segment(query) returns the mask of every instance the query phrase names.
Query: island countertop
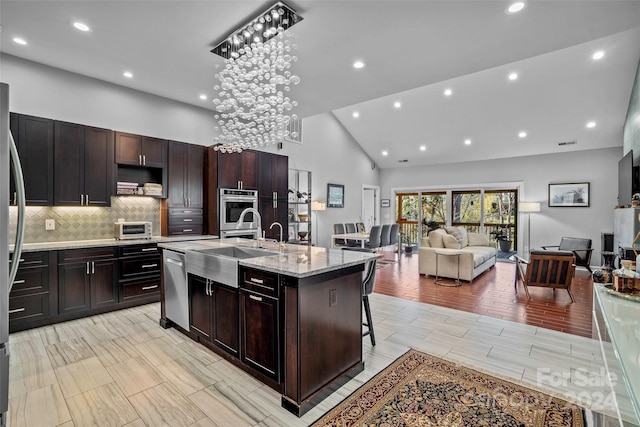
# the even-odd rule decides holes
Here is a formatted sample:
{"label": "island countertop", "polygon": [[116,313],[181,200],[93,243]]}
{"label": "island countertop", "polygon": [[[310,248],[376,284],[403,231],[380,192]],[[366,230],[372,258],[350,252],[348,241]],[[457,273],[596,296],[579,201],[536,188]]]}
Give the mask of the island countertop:
{"label": "island countertop", "polygon": [[[258,257],[239,260],[239,265],[274,273],[282,274],[298,278],[302,278],[340,269],[351,266],[365,263],[380,256],[373,253],[355,251],[332,249],[308,246],[285,244],[282,252],[278,252],[277,244],[272,243],[262,248],[273,253],[272,254]],[[235,238],[228,239],[173,242],[162,242],[157,245],[161,247],[179,252],[183,252],[226,246],[250,246],[255,247],[255,240]]]}

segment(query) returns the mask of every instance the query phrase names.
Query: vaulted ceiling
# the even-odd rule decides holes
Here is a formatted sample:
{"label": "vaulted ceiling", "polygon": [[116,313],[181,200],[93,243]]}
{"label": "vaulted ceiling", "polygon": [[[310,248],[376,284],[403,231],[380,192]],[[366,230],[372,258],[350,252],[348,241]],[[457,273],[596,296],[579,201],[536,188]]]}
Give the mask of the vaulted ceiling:
{"label": "vaulted ceiling", "polygon": [[[286,2],[305,18],[292,29],[299,47],[294,71],[303,81],[291,91],[291,97],[299,101],[298,115],[305,117],[331,111],[379,167],[410,166],[622,146],[622,128],[640,55],[640,1],[528,1],[524,10],[516,14],[505,13],[508,1],[381,1],[365,0],[343,1],[305,0]],[[213,110],[215,74],[223,64],[223,59],[209,52],[225,36],[273,3],[261,1],[151,1],[3,1],[0,5],[0,51],[23,58]],[[75,20],[89,24],[91,31],[82,34],[71,26]],[[21,36],[29,44],[20,46],[11,40]],[[129,69],[135,77],[126,80],[121,73]],[[599,50],[605,54],[599,61],[591,57]],[[359,59],[366,65],[358,70],[352,66]],[[517,80],[509,80],[510,73],[518,73]]]}

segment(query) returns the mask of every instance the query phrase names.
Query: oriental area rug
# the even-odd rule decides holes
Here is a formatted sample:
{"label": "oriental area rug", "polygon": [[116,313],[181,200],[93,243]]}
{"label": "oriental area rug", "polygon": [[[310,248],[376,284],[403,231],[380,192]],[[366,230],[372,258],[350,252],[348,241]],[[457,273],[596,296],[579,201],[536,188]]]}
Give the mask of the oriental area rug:
{"label": "oriental area rug", "polygon": [[314,427],[327,426],[412,426],[427,427],[444,426],[448,427],[479,426],[584,427],[583,408],[558,398],[506,381],[416,350],[410,350],[313,424]]}

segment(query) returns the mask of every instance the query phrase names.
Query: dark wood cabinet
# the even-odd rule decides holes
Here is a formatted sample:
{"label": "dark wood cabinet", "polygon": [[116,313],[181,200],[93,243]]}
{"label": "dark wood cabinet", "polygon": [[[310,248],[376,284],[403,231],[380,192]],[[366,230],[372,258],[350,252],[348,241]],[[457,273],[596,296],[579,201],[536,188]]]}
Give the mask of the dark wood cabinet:
{"label": "dark wood cabinet", "polygon": [[168,171],[168,198],[163,201],[161,209],[161,235],[203,234],[203,213],[204,201],[203,188],[204,166],[204,147],[196,145],[170,141],[168,150],[169,154]]}
{"label": "dark wood cabinet", "polygon": [[[10,121],[11,130],[16,143],[24,177],[26,201],[27,205],[38,206],[52,206],[54,199],[53,175],[54,171],[54,121],[50,119],[19,114],[14,114]],[[14,191],[10,194],[15,201]]]}
{"label": "dark wood cabinet", "polygon": [[280,155],[264,152],[259,152],[259,210],[262,217],[263,228],[267,238],[280,239],[280,231],[277,226],[269,230],[269,226],[274,222],[279,222],[283,228],[283,240],[287,241],[288,233],[288,157]]}
{"label": "dark wood cabinet", "polygon": [[55,161],[54,188],[54,205],[75,206],[110,206],[112,191],[113,151],[113,137],[112,132],[106,129],[94,128],[72,123],[56,121],[54,127],[54,157]]}
{"label": "dark wood cabinet", "polygon": [[59,251],[58,278],[59,302],[59,314],[72,313],[112,306],[118,303],[117,274],[117,266],[115,248],[103,248],[77,249]]}
{"label": "dark wood cabinet", "polygon": [[241,360],[247,365],[277,382],[280,382],[281,368],[281,347],[282,343],[279,298],[279,279],[278,275],[257,270],[242,268],[241,273],[240,293],[241,307],[241,317],[240,321],[241,335]]}
{"label": "dark wood cabinet", "polygon": [[217,176],[218,188],[231,188],[258,189],[258,152],[249,150],[245,150],[240,153],[225,153],[217,152],[218,175]]}
{"label": "dark wood cabinet", "polygon": [[159,300],[160,296],[161,254],[159,249],[155,243],[132,245],[123,246],[119,248],[119,256],[118,260],[119,268],[119,302],[135,300],[143,300],[149,302]]}
{"label": "dark wood cabinet", "polygon": [[115,162],[119,164],[162,168],[166,167],[167,159],[167,140],[120,132],[115,132]]}
{"label": "dark wood cabinet", "polygon": [[189,274],[188,276],[189,296],[189,311],[190,331],[196,334],[199,338],[207,341],[211,341],[212,333],[212,308],[210,290],[210,281],[201,277]]}
{"label": "dark wood cabinet", "polygon": [[213,287],[213,343],[237,357],[239,356],[239,304],[238,289],[215,283]]}

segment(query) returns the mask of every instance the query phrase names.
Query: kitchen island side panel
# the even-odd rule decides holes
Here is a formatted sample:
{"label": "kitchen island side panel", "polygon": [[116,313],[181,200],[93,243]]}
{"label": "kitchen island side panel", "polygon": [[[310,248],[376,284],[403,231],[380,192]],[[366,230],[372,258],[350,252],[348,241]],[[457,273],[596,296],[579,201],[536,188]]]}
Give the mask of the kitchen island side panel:
{"label": "kitchen island side panel", "polygon": [[362,363],[362,295],[361,286],[363,265],[359,265],[335,272],[298,280],[295,288],[285,287],[285,389],[284,393],[287,398],[301,406],[328,387],[336,380]]}

